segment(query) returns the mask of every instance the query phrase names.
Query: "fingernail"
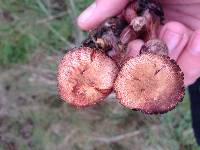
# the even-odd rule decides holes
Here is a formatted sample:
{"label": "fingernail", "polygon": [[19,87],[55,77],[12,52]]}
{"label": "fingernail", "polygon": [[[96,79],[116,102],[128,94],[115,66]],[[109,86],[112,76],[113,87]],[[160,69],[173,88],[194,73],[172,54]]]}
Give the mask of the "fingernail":
{"label": "fingernail", "polygon": [[195,36],[193,36],[191,40],[191,44],[189,44],[190,49],[191,53],[195,54],[199,54],[200,52],[200,34],[198,33],[199,34],[195,34]]}
{"label": "fingernail", "polygon": [[167,46],[168,46],[169,52],[171,52],[180,44],[182,40],[184,35],[183,33],[180,33],[167,29],[164,31],[163,37],[162,35],[161,39],[166,42]]}
{"label": "fingernail", "polygon": [[79,17],[78,19],[80,23],[84,23],[88,21],[89,18],[90,20],[90,18],[94,12],[96,7],[96,3],[95,2],[87,8]]}

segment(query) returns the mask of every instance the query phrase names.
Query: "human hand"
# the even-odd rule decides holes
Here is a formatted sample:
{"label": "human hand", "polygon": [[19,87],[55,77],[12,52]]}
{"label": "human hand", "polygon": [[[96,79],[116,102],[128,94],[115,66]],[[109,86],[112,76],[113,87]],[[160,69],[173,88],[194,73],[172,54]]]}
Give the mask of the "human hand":
{"label": "human hand", "polygon": [[[166,19],[165,25],[160,28],[158,35],[161,40],[165,41],[169,49],[169,53],[170,57],[176,60],[182,69],[185,75],[185,85],[187,86],[193,83],[200,75],[200,15],[199,17],[200,11],[200,0],[192,0],[188,1],[178,0],[162,0],[164,10]],[[122,11],[129,1],[130,0],[96,0],[93,4],[86,9],[78,18],[78,24],[82,29],[87,30],[94,28],[108,18],[117,15]],[[143,45],[143,41],[139,40],[135,40],[129,43],[128,50],[128,54],[133,56],[137,55],[139,51],[141,46]]]}

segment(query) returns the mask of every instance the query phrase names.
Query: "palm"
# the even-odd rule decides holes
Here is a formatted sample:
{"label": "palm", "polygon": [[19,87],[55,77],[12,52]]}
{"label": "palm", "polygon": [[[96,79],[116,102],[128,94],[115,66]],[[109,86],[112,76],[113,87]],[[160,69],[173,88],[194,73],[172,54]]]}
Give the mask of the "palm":
{"label": "palm", "polygon": [[186,2],[181,3],[181,2],[177,4],[172,4],[176,2],[176,0],[175,0],[172,2],[169,1],[163,2],[164,10],[167,22],[168,21],[177,21],[182,23],[189,27],[191,30],[195,30],[199,28],[200,24],[200,15],[199,17],[200,12],[200,0],[199,1],[199,2],[195,2],[192,4],[191,0],[190,3]]}

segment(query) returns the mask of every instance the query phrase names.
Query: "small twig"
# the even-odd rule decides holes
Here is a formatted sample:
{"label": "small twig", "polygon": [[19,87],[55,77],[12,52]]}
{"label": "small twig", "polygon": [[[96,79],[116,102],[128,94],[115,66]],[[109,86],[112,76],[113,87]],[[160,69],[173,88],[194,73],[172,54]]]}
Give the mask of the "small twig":
{"label": "small twig", "polygon": [[48,16],[50,16],[49,10],[45,7],[44,3],[40,0],[36,0],[37,3],[41,10]]}
{"label": "small twig", "polygon": [[[18,31],[23,35],[28,35],[31,39],[35,41],[40,42],[38,38],[33,34],[32,33],[25,30],[24,29],[23,27],[18,27],[18,29],[13,29],[17,31]],[[48,45],[43,41],[41,44],[41,46],[48,47],[48,50],[50,47],[51,50],[55,50],[54,49],[52,46]],[[14,20],[20,20],[18,21],[23,20],[21,18],[15,15],[12,16],[16,19]],[[26,23],[25,25],[27,25]]]}
{"label": "small twig", "polygon": [[[145,129],[141,130],[132,132],[119,135],[110,137],[91,137],[91,140],[94,141],[108,144],[110,143],[114,143],[122,140],[136,136],[141,134],[147,131],[147,129]],[[154,126],[150,129],[157,129],[158,127],[159,126]]]}
{"label": "small twig", "polygon": [[[77,23],[73,22],[76,20],[77,14],[76,8],[74,2],[74,0],[69,0],[70,4],[71,12],[70,14],[72,15],[70,15],[74,25]],[[75,28],[76,32],[76,45],[81,43],[83,40],[83,36],[84,38],[83,33],[83,32],[77,28]]]}
{"label": "small twig", "polygon": [[[63,42],[65,43],[66,47],[66,49],[74,47],[75,45],[70,42],[57,31],[51,26],[48,22],[60,17],[61,17],[67,14],[67,12],[66,11],[54,16],[49,15],[48,11],[47,10],[43,4],[42,4],[40,0],[37,0],[38,4],[39,6],[40,4],[40,6],[47,16],[47,18],[40,20],[36,21],[35,25],[36,23],[36,25],[43,24],[46,26],[47,26],[48,29],[58,38]],[[29,32],[29,36],[36,41],[38,41],[38,40],[35,36],[30,33]],[[23,30],[20,29],[20,32],[25,35],[27,35],[27,32]],[[22,20],[21,18],[15,15],[13,17],[17,20]],[[42,44],[44,44],[43,42]]]}
{"label": "small twig", "polygon": [[[65,38],[58,32],[49,24],[46,22],[43,23],[48,27],[49,30],[55,34],[55,36],[56,36],[62,41],[65,43],[66,43],[67,47],[71,47],[70,48],[75,46],[66,40],[68,39]],[[41,1],[42,0],[37,0],[37,2],[39,6],[42,10],[48,17],[49,19],[51,16],[51,15],[48,10],[45,6]]]}
{"label": "small twig", "polygon": [[63,143],[67,143],[69,140],[71,138],[79,131],[75,129],[76,130],[73,130],[65,137],[63,141],[65,142]]}
{"label": "small twig", "polygon": [[75,47],[73,46],[75,45],[69,42],[68,41],[65,37],[64,37],[58,32],[49,24],[48,23],[44,23],[48,28],[49,30],[55,34],[55,36],[56,36],[67,45],[68,49],[69,48]]}
{"label": "small twig", "polygon": [[59,150],[67,149],[65,148],[68,147],[69,143],[69,140],[79,131],[75,129],[73,130],[65,137],[63,141],[57,148]]}
{"label": "small twig", "polygon": [[102,142],[100,143],[105,143],[109,144],[110,143],[114,143],[119,141],[125,139],[135,136],[139,135],[140,133],[141,135],[141,131],[137,131],[133,132],[124,134],[111,137],[93,137],[92,140],[95,141]]}
{"label": "small twig", "polygon": [[67,13],[65,10],[64,12],[62,12],[56,15],[52,16],[50,16],[46,18],[36,21],[36,24],[41,24],[46,23],[50,21],[54,20],[61,17],[65,16]]}

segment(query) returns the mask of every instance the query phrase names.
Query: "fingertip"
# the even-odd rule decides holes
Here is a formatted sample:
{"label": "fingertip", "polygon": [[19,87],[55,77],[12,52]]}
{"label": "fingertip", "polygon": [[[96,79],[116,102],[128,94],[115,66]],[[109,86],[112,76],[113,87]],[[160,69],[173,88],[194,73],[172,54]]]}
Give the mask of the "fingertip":
{"label": "fingertip", "polygon": [[199,61],[200,55],[200,30],[198,30],[194,32],[191,37],[190,40],[187,45],[183,52],[180,56],[178,60],[178,64],[179,64],[181,68],[184,73],[185,77],[185,84],[186,86],[191,84],[197,79],[200,77],[200,65]]}
{"label": "fingertip", "polygon": [[77,19],[77,24],[81,29],[85,30],[89,30],[91,29],[93,25],[90,20],[92,19],[92,16],[95,12],[96,6],[97,8],[96,2],[93,3],[85,10],[81,13]]}
{"label": "fingertip", "polygon": [[131,41],[128,46],[127,51],[127,55],[129,56],[136,57],[139,53],[142,46],[143,44],[144,46],[144,41],[137,39],[138,40]]}
{"label": "fingertip", "polygon": [[174,59],[176,60],[179,56],[182,51],[186,45],[189,39],[190,31],[191,33],[190,29],[189,29],[182,24],[178,22],[174,22],[174,21],[166,24],[162,27],[160,31],[159,38],[164,41],[167,45],[169,50],[169,56]]}
{"label": "fingertip", "polygon": [[84,30],[89,30],[94,28],[100,24],[108,18],[114,16],[118,15],[127,4],[130,1],[128,0],[96,0],[96,2],[95,2],[89,6],[86,10],[81,13],[77,20],[77,22],[78,26]]}

